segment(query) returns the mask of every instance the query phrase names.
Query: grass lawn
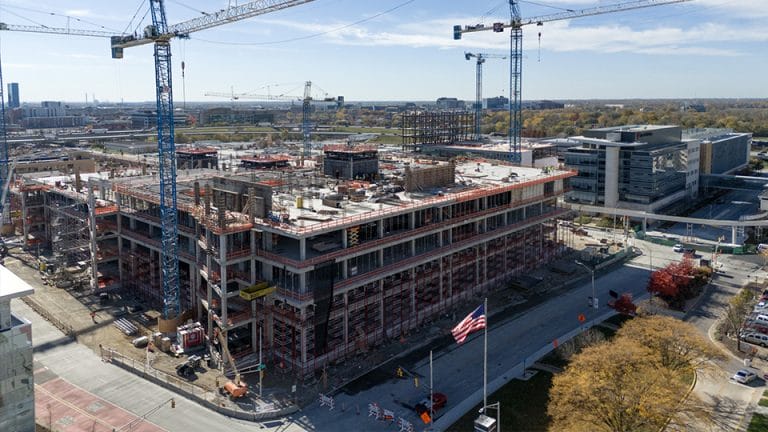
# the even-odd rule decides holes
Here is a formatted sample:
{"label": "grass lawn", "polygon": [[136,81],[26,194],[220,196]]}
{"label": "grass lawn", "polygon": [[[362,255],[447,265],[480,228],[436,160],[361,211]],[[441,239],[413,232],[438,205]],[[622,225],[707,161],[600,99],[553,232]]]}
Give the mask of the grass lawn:
{"label": "grass lawn", "polygon": [[768,399],[763,398],[757,403],[761,406],[767,407],[768,405]]}
{"label": "grass lawn", "polygon": [[747,432],[768,432],[768,417],[762,414],[756,413],[753,416],[751,421],[748,427]]}
{"label": "grass lawn", "polygon": [[[502,416],[501,420],[502,430],[527,431],[546,431],[550,420],[546,413],[546,408],[548,401],[548,393],[552,383],[552,374],[540,371],[528,381],[513,380],[496,392],[488,396],[488,403],[500,402]],[[473,430],[474,421],[477,417],[480,403],[449,428],[447,432],[464,432]],[[488,413],[495,418],[495,410],[491,409]]]}
{"label": "grass lawn", "polygon": [[370,141],[373,143],[388,144],[402,144],[402,136],[398,135],[380,135]]}

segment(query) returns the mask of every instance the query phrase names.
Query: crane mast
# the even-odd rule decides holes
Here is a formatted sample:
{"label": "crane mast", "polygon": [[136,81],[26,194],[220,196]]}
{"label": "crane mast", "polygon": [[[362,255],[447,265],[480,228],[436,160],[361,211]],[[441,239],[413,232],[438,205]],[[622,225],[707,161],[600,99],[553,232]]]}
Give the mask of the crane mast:
{"label": "crane mast", "polygon": [[474,105],[475,121],[475,139],[480,141],[481,134],[482,104],[483,100],[482,91],[482,66],[488,58],[496,58],[505,59],[506,57],[498,55],[481,53],[473,53],[465,52],[464,55],[466,60],[470,60],[472,58],[476,58],[476,100]]}
{"label": "crane mast", "polygon": [[453,28],[453,38],[457,40],[461,39],[463,34],[490,30],[498,33],[510,28],[510,100],[509,111],[510,117],[509,140],[510,160],[517,162],[521,160],[521,150],[522,112],[521,106],[522,86],[522,27],[531,24],[542,25],[547,22],[619,12],[664,5],[687,2],[693,0],[639,0],[578,10],[570,10],[554,14],[523,19],[520,14],[519,5],[519,0],[509,0],[510,12],[510,23],[496,22],[489,26],[482,24],[461,26],[456,24]]}
{"label": "crane mast", "polygon": [[178,241],[176,179],[176,161],[174,131],[170,36],[167,38],[167,23],[163,0],[150,0],[153,29],[157,32],[154,47],[156,91],[157,128],[160,186],[161,244],[161,259],[163,302],[163,318],[168,319],[174,318],[181,313],[178,265]]}
{"label": "crane mast", "polygon": [[310,137],[311,129],[310,119],[311,111],[311,81],[307,81],[305,84],[302,110],[303,116],[302,123],[303,145],[303,150],[301,160],[301,165],[304,166],[304,160],[309,158],[311,154],[311,141]]}
{"label": "crane mast", "polygon": [[[6,131],[5,108],[5,95],[1,63],[0,66],[0,155],[0,230],[9,220],[9,207],[7,204],[7,194],[6,192],[10,185],[11,178],[11,174],[9,166],[9,152]],[[2,240],[0,240],[0,245],[2,244]]]}

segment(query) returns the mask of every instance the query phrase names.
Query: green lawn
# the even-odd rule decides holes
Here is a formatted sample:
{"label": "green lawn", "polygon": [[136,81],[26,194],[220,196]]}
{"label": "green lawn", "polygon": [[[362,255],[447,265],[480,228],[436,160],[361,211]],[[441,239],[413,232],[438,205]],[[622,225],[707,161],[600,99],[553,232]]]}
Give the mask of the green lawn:
{"label": "green lawn", "polygon": [[[546,408],[553,376],[549,373],[540,371],[528,381],[513,380],[496,392],[488,396],[488,403],[500,402],[501,410],[501,422],[502,430],[523,431],[546,431],[550,420],[546,413]],[[449,428],[447,432],[464,432],[473,430],[473,422],[477,417],[480,403]],[[495,410],[489,410],[490,415],[495,418]]]}
{"label": "green lawn", "polygon": [[373,143],[388,144],[402,144],[402,137],[399,135],[380,135],[370,141]]}
{"label": "green lawn", "polygon": [[753,416],[751,421],[748,427],[747,432],[768,432],[768,417],[762,414],[756,413]]}

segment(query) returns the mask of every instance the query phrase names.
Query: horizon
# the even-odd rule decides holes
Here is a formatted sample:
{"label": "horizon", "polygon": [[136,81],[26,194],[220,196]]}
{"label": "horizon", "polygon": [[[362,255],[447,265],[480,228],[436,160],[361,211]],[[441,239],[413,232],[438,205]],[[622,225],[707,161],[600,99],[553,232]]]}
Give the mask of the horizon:
{"label": "horizon", "polygon": [[[316,0],[303,5],[194,33],[189,40],[172,41],[174,100],[205,101],[207,92],[289,94],[309,79],[333,95],[345,95],[349,101],[432,100],[445,95],[467,101],[475,99],[475,62],[464,60],[464,52],[487,52],[505,55],[509,53],[509,33],[496,34],[489,32],[466,34],[459,41],[452,40],[452,26],[509,20],[508,11],[495,5],[499,0],[484,0],[470,4],[432,0],[390,0],[373,5],[349,0]],[[768,32],[762,24],[768,12],[761,0],[745,0],[723,4],[721,0],[696,0],[683,3],[550,23],[525,31],[522,100],[682,99],[765,98],[768,92],[761,83],[768,60],[758,55],[768,38]],[[124,60],[111,60],[107,39],[3,31],[1,46],[5,82],[19,82],[22,100],[85,100],[85,95],[107,101],[141,102],[154,100],[154,72],[151,46],[126,49]],[[147,22],[127,22],[136,11],[131,6],[86,0],[40,3],[32,10],[26,0],[6,0],[0,12],[2,22],[65,27],[64,15],[73,19],[73,28],[140,31]],[[484,95],[509,97],[509,61],[490,59],[484,64]],[[546,4],[521,2],[521,13],[524,18],[555,13],[564,9],[581,9],[603,4],[595,0],[550,0]],[[201,0],[188,0],[184,4],[169,1],[166,7],[169,24],[182,22],[216,6]],[[181,76],[181,61],[185,63],[185,80]],[[220,0],[215,4],[226,8],[228,1]]]}

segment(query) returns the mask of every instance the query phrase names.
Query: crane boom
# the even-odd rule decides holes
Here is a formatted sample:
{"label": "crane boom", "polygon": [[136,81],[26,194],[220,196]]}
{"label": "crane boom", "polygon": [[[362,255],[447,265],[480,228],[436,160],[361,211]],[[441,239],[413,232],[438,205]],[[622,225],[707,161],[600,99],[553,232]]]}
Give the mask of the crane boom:
{"label": "crane boom", "polygon": [[[200,17],[169,26],[164,31],[146,32],[140,39],[132,36],[114,36],[112,40],[112,49],[118,51],[124,48],[149,44],[159,39],[170,39],[174,37],[187,38],[190,33],[237,21],[307,3],[314,0],[257,0],[238,6],[233,6],[214,13],[205,13]],[[120,54],[112,57],[121,58]]]}
{"label": "crane boom", "polygon": [[497,22],[489,26],[482,24],[462,26],[457,24],[453,28],[453,39],[460,40],[463,34],[484,31],[503,32],[505,28],[510,28],[510,94],[509,113],[510,117],[509,140],[510,159],[514,162],[519,162],[521,158],[522,104],[522,26],[533,24],[541,25],[547,22],[619,12],[651,7],[687,2],[693,0],[639,0],[578,10],[569,10],[559,13],[523,19],[519,10],[519,0],[509,0],[510,12],[510,19],[509,23]]}
{"label": "crane boom", "polygon": [[67,28],[50,27],[46,26],[35,26],[0,23],[0,31],[15,31],[36,33],[59,34],[76,36],[97,37],[101,37],[108,38],[114,36],[114,34],[109,32],[94,30],[90,30]]}
{"label": "crane boom", "polygon": [[636,1],[599,6],[592,8],[565,11],[553,14],[544,15],[535,17],[513,19],[508,23],[502,23],[498,22],[488,26],[482,24],[462,26],[454,26],[454,39],[461,39],[461,34],[487,31],[502,32],[504,29],[520,27],[533,24],[541,24],[548,22],[613,13],[678,3],[688,2],[693,0],[634,0]]}

